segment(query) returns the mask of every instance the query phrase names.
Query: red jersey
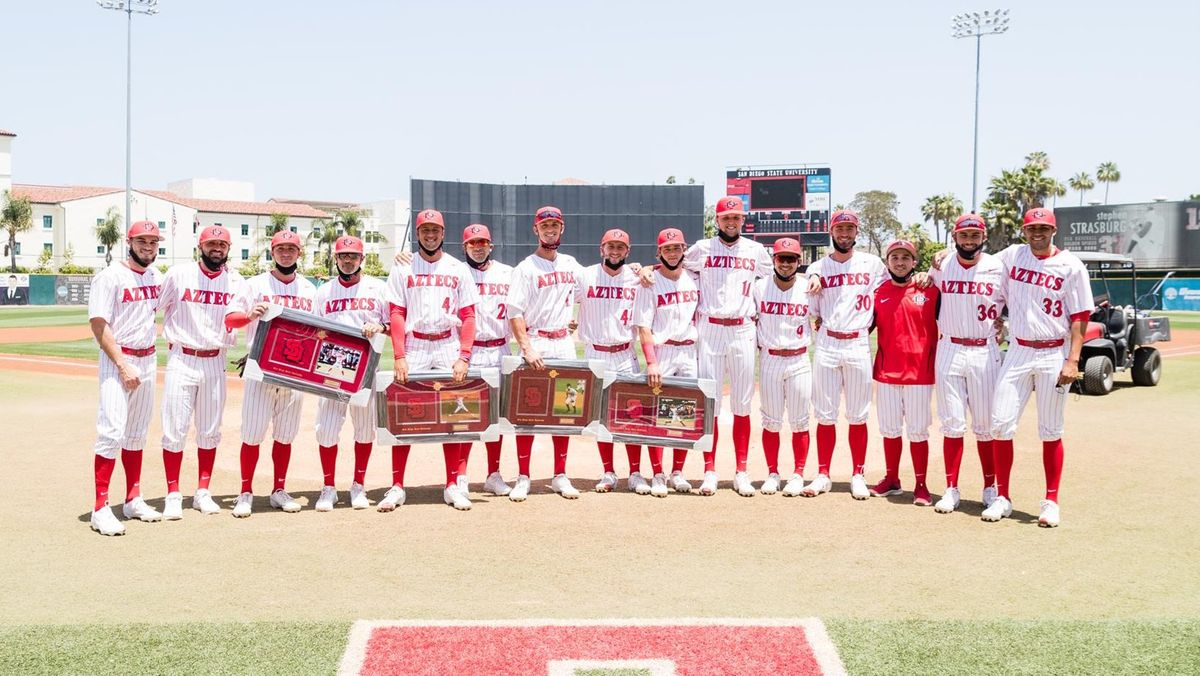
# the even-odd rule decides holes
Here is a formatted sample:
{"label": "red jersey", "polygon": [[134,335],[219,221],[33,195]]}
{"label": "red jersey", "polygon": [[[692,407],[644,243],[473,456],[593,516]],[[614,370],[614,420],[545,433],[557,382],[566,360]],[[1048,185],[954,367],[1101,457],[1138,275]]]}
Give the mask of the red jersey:
{"label": "red jersey", "polygon": [[922,289],[913,284],[900,286],[888,281],[874,291],[874,317],[877,333],[877,349],[873,371],[873,379],[882,383],[905,385],[934,385],[936,348],[939,335],[937,322],[938,288],[932,286]]}

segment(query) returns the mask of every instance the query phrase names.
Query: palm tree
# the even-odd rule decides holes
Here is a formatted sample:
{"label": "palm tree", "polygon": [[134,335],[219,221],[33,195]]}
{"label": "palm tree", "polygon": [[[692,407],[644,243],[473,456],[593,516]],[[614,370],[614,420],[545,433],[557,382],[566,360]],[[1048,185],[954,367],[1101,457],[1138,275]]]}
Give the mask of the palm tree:
{"label": "palm tree", "polygon": [[363,218],[363,212],[357,209],[340,209],[335,212],[332,220],[320,219],[314,222],[314,228],[308,239],[313,240],[319,247],[325,249],[328,270],[330,275],[334,273],[333,245],[337,238],[343,234],[359,237],[363,237],[365,241],[372,243],[386,242],[388,240],[381,233],[375,232],[363,233],[365,225]]}
{"label": "palm tree", "polygon": [[1076,190],[1080,192],[1080,206],[1082,206],[1084,198],[1085,192],[1095,187],[1095,183],[1087,172],[1080,172],[1070,178],[1068,182],[1072,190]]}
{"label": "palm tree", "polygon": [[1119,182],[1121,175],[1117,165],[1113,162],[1104,162],[1099,165],[1097,171],[1097,180],[1101,182],[1105,183],[1105,204],[1108,204],[1108,196],[1109,188],[1111,183]]}
{"label": "palm tree", "polygon": [[1025,156],[1026,166],[1033,166],[1043,171],[1048,171],[1050,167],[1050,162],[1047,153],[1040,151],[1034,151]]}
{"label": "palm tree", "polygon": [[926,222],[933,222],[938,235],[938,241],[943,242],[943,235],[948,238],[954,222],[963,211],[963,204],[951,193],[940,195],[928,197],[922,208],[922,213]]}
{"label": "palm tree", "polygon": [[16,262],[16,238],[19,233],[30,230],[33,226],[32,213],[32,205],[27,197],[13,197],[7,189],[4,193],[4,206],[0,216],[0,228],[8,232],[9,240],[8,247],[10,255],[10,272],[16,273],[18,268]]}
{"label": "palm tree", "polygon": [[98,241],[106,249],[105,256],[105,263],[106,267],[112,264],[112,250],[122,239],[121,234],[123,218],[119,209],[115,206],[111,206],[107,211],[103,220],[97,223],[94,230]]}

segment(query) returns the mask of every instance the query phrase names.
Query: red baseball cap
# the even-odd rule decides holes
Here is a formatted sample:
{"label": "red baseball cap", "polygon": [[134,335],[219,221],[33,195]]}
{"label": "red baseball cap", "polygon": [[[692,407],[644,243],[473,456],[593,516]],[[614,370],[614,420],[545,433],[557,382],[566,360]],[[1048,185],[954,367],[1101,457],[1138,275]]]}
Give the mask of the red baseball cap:
{"label": "red baseball cap", "polygon": [[1024,214],[1023,227],[1038,224],[1047,225],[1057,229],[1056,218],[1052,210],[1039,207],[1029,210]]}
{"label": "red baseball cap", "polygon": [[561,223],[565,223],[561,210],[553,206],[544,206],[537,209],[535,213],[534,222],[535,226],[547,220],[556,220]]}
{"label": "red baseball cap", "polygon": [[364,250],[364,246],[362,240],[356,236],[340,236],[336,241],[334,254],[347,253],[354,253],[363,254]]}
{"label": "red baseball cap", "polygon": [[977,230],[986,231],[986,222],[982,216],[974,213],[967,213],[960,216],[956,221],[954,227],[954,232],[965,230]]}
{"label": "red baseball cap", "polygon": [[860,226],[859,216],[852,210],[845,209],[835,211],[832,215],[830,221],[830,227],[842,224],[853,224],[856,228]]}
{"label": "red baseball cap", "polygon": [[684,235],[681,230],[673,228],[668,228],[663,230],[658,234],[657,241],[657,247],[661,247],[668,244],[681,244],[686,248],[687,244]]}
{"label": "red baseball cap", "polygon": [[611,229],[606,231],[601,240],[601,246],[610,241],[621,242],[629,246],[630,244],[630,239],[627,233],[619,229]]}
{"label": "red baseball cap", "polygon": [[207,226],[203,231],[201,231],[199,238],[199,243],[202,244],[208,241],[213,240],[221,241],[231,245],[231,236],[229,230],[219,225]]}
{"label": "red baseball cap", "polygon": [[773,243],[772,257],[782,254],[787,254],[794,255],[798,257],[802,254],[799,242],[793,238],[781,238]]}
{"label": "red baseball cap", "polygon": [[481,224],[471,224],[466,227],[463,232],[463,243],[477,239],[482,239],[486,240],[490,243],[492,240],[489,228]]}
{"label": "red baseball cap", "polygon": [[148,220],[144,220],[133,223],[128,229],[127,234],[127,239],[132,239],[139,236],[147,236],[162,239],[159,228],[154,222]]}
{"label": "red baseball cap", "polygon": [[727,213],[732,213],[745,214],[745,209],[742,201],[739,197],[733,196],[727,196],[722,198],[717,202],[716,211],[716,216],[720,216]]}
{"label": "red baseball cap", "polygon": [[445,226],[443,216],[439,211],[432,209],[426,209],[419,212],[416,221],[416,227],[429,223],[435,224],[444,228]]}
{"label": "red baseball cap", "polygon": [[276,246],[288,244],[301,248],[301,244],[299,236],[290,230],[281,230],[273,235],[270,244],[270,249],[273,250]]}
{"label": "red baseball cap", "polygon": [[893,250],[902,249],[907,251],[912,255],[914,259],[918,257],[916,246],[912,242],[905,240],[895,240],[888,245],[885,252],[885,259]]}

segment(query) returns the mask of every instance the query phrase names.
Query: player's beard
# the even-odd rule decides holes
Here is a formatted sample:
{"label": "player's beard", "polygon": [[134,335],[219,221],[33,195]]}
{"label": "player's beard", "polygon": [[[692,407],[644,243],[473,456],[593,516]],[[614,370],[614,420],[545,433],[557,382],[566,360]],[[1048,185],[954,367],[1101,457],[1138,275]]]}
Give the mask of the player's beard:
{"label": "player's beard", "polygon": [[289,266],[284,266],[278,263],[275,263],[275,267],[278,272],[285,276],[289,276],[293,274],[297,270],[298,266],[298,261]]}
{"label": "player's beard", "polygon": [[225,257],[219,260],[215,260],[202,252],[200,254],[200,259],[203,265],[211,272],[218,272],[226,262]]}
{"label": "player's beard", "polygon": [[740,237],[740,233],[736,233],[732,236],[727,234],[722,230],[718,228],[717,234],[721,240],[727,243],[733,243],[737,241]]}
{"label": "player's beard", "polygon": [[431,250],[426,248],[418,242],[418,247],[422,253],[429,257],[432,257],[438,253],[443,247],[444,241],[438,244],[438,246]]}
{"label": "player's beard", "polygon": [[128,248],[128,257],[133,260],[140,268],[147,269],[156,259],[156,254],[153,254],[149,259],[143,259],[136,254],[132,248]]}
{"label": "player's beard", "polygon": [[484,269],[490,261],[490,251],[481,262],[476,262],[468,253],[465,257],[467,262],[473,269],[480,270]]}
{"label": "player's beard", "polygon": [[342,273],[340,269],[338,270],[340,279],[345,282],[350,282],[359,274],[361,270],[361,265],[356,270],[350,274]]}
{"label": "player's beard", "polygon": [[969,250],[964,248],[956,242],[955,247],[958,255],[965,260],[973,260],[982,250],[985,244],[981,244]]}
{"label": "player's beard", "polygon": [[889,270],[889,274],[893,281],[898,284],[907,284],[913,276],[915,272],[915,267],[905,275],[901,277],[893,273]]}
{"label": "player's beard", "polygon": [[605,266],[612,270],[618,270],[627,263],[625,258],[624,258],[614,264],[609,259],[605,258],[603,262]]}
{"label": "player's beard", "polygon": [[666,260],[661,256],[659,256],[658,259],[663,267],[670,271],[674,271],[678,269],[683,263],[683,259],[681,258],[679,263],[673,266],[666,262]]}
{"label": "player's beard", "polygon": [[836,239],[831,239],[832,245],[836,251],[842,254],[850,253],[853,249],[853,243],[848,248],[842,248],[839,244]]}

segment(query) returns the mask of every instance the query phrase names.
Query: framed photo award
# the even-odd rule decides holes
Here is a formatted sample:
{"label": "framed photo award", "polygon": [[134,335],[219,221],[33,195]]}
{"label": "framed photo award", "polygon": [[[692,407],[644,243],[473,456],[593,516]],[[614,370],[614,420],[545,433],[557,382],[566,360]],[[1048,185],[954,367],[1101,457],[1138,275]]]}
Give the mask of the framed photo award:
{"label": "framed photo award", "polygon": [[394,371],[378,372],[375,382],[378,442],[386,445],[449,442],[494,441],[499,438],[500,390],[500,373],[496,368],[469,370],[463,382],[454,383],[452,371],[411,372],[404,384],[394,380]]}
{"label": "framed photo award", "polygon": [[288,309],[272,304],[261,320],[248,354],[243,374],[244,378],[307,392],[359,406],[367,406],[373,393],[374,378],[386,335],[381,333],[369,340],[353,329],[321,317]]}
{"label": "framed photo award", "polygon": [[504,356],[501,360],[502,387],[500,428],[502,434],[521,433],[526,434],[587,435],[594,436],[602,432],[600,420],[604,365],[600,360],[563,360],[545,359],[545,369],[536,370],[528,366],[521,356]]}
{"label": "framed photo award", "polygon": [[645,375],[619,375],[609,371],[605,376],[602,406],[604,431],[596,438],[606,441],[691,449],[706,451],[711,449],[717,391],[715,380],[663,377],[660,386],[651,388]]}

